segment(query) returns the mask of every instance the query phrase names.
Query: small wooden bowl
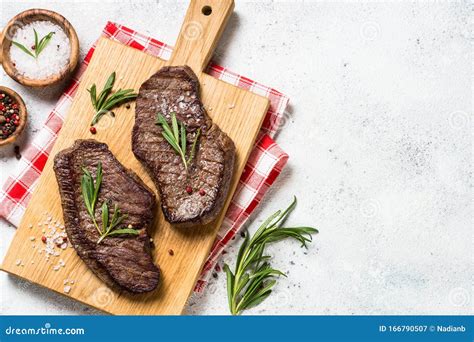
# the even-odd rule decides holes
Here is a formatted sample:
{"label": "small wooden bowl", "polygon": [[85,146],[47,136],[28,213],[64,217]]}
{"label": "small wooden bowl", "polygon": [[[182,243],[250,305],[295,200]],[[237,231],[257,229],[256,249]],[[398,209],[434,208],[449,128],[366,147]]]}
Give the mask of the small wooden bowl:
{"label": "small wooden bowl", "polygon": [[14,142],[20,135],[24,129],[26,125],[28,116],[26,107],[24,102],[20,95],[11,89],[0,85],[0,93],[5,93],[11,97],[19,106],[19,112],[20,122],[15,131],[15,132],[6,139],[0,139],[0,146],[4,146]]}
{"label": "small wooden bowl", "polygon": [[[6,73],[17,82],[26,86],[37,87],[42,87],[54,84],[66,78],[73,72],[77,65],[79,57],[79,44],[77,34],[69,21],[59,14],[55,12],[43,9],[31,9],[20,13],[10,20],[4,29],[0,37],[0,60]],[[69,39],[71,46],[71,52],[68,65],[62,72],[44,79],[33,79],[25,77],[19,73],[11,61],[9,52],[12,44],[11,39],[14,35],[17,29],[32,22],[41,20],[49,21],[61,27]]]}

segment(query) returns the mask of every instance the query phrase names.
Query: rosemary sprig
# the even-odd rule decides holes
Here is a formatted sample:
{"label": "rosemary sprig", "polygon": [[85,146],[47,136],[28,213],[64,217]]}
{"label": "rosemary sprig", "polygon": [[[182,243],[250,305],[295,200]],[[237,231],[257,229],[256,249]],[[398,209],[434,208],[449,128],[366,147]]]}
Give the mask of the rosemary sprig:
{"label": "rosemary sprig", "polygon": [[101,117],[107,113],[112,109],[117,106],[124,103],[135,99],[138,94],[134,93],[134,89],[120,89],[115,92],[111,94],[112,89],[114,85],[116,77],[116,73],[114,71],[109,77],[106,82],[102,91],[97,95],[97,87],[94,83],[88,91],[90,94],[92,104],[96,112],[91,122],[91,126],[95,125],[99,121]]}
{"label": "rosemary sprig", "polygon": [[293,201],[288,208],[283,211],[279,210],[268,218],[259,228],[255,233],[251,239],[247,233],[244,241],[239,250],[236,262],[234,273],[230,269],[229,265],[225,264],[224,268],[227,278],[227,285],[228,301],[230,312],[234,315],[239,315],[242,311],[257,305],[266,299],[272,293],[272,288],[276,283],[276,276],[286,276],[284,273],[276,269],[272,268],[269,262],[271,257],[264,254],[265,247],[269,243],[280,241],[288,238],[292,238],[300,242],[302,247],[307,247],[306,244],[312,241],[312,234],[318,233],[317,229],[310,227],[282,227],[288,216],[294,210],[297,201],[295,196]]}
{"label": "rosemary sprig", "polygon": [[101,163],[99,161],[97,168],[95,182],[91,174],[86,168],[82,168],[83,174],[81,178],[81,188],[85,206],[87,211],[93,222],[100,236],[96,244],[100,244],[106,237],[111,236],[124,234],[137,235],[139,234],[137,230],[130,228],[121,228],[117,229],[119,224],[127,217],[121,214],[117,204],[114,205],[114,211],[110,220],[109,219],[109,209],[107,200],[104,201],[101,208],[102,227],[99,227],[95,218],[95,212],[98,196],[102,181],[103,172]]}
{"label": "rosemary sprig", "polygon": [[190,157],[186,158],[187,148],[187,137],[186,128],[183,122],[178,121],[176,117],[176,113],[171,112],[171,128],[169,125],[164,116],[160,113],[157,113],[156,124],[161,126],[163,130],[162,133],[163,136],[181,158],[186,170],[194,157],[197,143],[198,139],[200,135],[200,129],[197,130],[193,143],[189,152],[189,156]]}
{"label": "rosemary sprig", "polygon": [[109,236],[119,235],[124,234],[138,235],[138,231],[132,228],[123,228],[117,229],[117,226],[127,217],[121,214],[117,204],[114,205],[114,212],[112,218],[109,223],[109,210],[108,206],[107,201],[104,201],[102,208],[102,226],[101,235],[97,243],[100,244],[102,240]]}
{"label": "rosemary sprig", "polygon": [[40,39],[39,38],[36,30],[34,29],[33,28],[35,41],[34,46],[33,52],[22,44],[15,41],[12,41],[12,45],[13,44],[19,48],[27,54],[36,59],[37,59],[40,54],[51,40],[54,33],[56,32],[50,32],[46,35]]}

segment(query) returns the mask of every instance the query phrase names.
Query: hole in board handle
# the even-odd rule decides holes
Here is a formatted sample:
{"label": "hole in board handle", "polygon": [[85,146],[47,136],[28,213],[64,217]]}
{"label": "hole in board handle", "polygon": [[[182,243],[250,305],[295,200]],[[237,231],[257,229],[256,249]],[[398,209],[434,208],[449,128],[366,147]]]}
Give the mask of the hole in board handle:
{"label": "hole in board handle", "polygon": [[209,16],[212,12],[212,8],[211,6],[207,6],[207,5],[203,7],[202,10],[202,14],[206,15],[204,16]]}

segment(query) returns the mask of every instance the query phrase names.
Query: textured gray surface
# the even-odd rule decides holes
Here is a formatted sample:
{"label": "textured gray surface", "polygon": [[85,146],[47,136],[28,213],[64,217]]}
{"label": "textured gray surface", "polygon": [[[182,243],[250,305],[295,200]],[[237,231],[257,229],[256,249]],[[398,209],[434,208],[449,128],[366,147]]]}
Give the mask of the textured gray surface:
{"label": "textured gray surface", "polygon": [[[255,216],[251,229],[274,210],[284,207],[295,193],[299,199],[299,205],[290,221],[294,224],[314,224],[321,232],[307,252],[295,243],[285,242],[271,248],[275,266],[288,272],[289,278],[281,279],[270,299],[248,313],[253,314],[464,314],[472,312],[472,92],[472,51],[473,33],[468,29],[473,6],[468,2],[381,2],[375,3],[285,2],[281,3],[237,1],[236,9],[217,51],[217,61],[235,71],[283,91],[291,97],[291,105],[278,141],[290,155],[289,164]],[[78,32],[83,54],[99,34],[107,19],[117,21],[172,44],[176,39],[186,6],[185,2],[163,1],[106,1],[10,2],[1,3],[0,26],[20,10],[32,7],[43,7],[58,11],[70,20]],[[1,273],[0,311],[4,314],[85,314],[96,312],[79,304]],[[33,137],[61,90],[36,91],[17,86],[1,72],[0,83],[17,89],[24,97],[32,115],[26,138]],[[224,274],[219,273],[203,296],[192,297],[186,311],[190,314],[227,314]],[[10,148],[0,149],[2,182],[17,163]],[[4,255],[15,229],[2,221],[0,257]],[[232,263],[236,255],[232,247],[224,258]]]}

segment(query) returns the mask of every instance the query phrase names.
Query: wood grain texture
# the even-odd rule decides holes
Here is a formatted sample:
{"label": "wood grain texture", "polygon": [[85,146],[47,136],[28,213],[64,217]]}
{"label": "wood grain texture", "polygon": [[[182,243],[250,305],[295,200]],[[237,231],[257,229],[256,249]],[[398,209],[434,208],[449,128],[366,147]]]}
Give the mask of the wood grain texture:
{"label": "wood grain texture", "polygon": [[[131,151],[131,132],[134,120],[134,103],[129,110],[124,105],[115,111],[115,119],[105,115],[98,125],[97,134],[93,137],[89,131],[89,123],[94,113],[87,90],[95,82],[100,89],[112,71],[117,71],[116,88],[139,88],[142,83],[161,67],[170,63],[106,39],[101,39],[80,84],[69,113],[36,188],[21,224],[18,228],[2,266],[3,270],[62,294],[66,278],[76,280],[68,296],[111,314],[180,314],[194,286],[203,264],[207,257],[255,140],[269,104],[267,99],[223,82],[203,73],[199,73],[202,100],[212,118],[235,142],[237,152],[236,167],[229,195],[224,209],[219,218],[210,224],[192,229],[177,229],[166,222],[159,206],[151,233],[155,243],[154,258],[162,271],[162,281],[158,289],[152,293],[135,296],[128,296],[112,291],[94,275],[80,259],[72,248],[68,248],[59,256],[47,262],[43,254],[38,253],[42,232],[37,223],[44,222],[46,215],[62,222],[61,203],[53,169],[53,158],[60,150],[71,146],[77,138],[93,138],[107,143],[120,162],[137,173],[149,187],[156,191],[152,181]],[[203,1],[192,2],[187,17],[199,16]],[[206,62],[209,51],[193,49],[188,53],[197,53],[201,56],[187,60]],[[58,271],[53,271],[53,265],[57,264],[60,257],[67,264]],[[217,39],[222,29],[203,30]],[[233,1],[223,1],[231,6],[223,8],[229,15],[233,5]],[[180,57],[171,59],[171,63],[182,61]],[[207,47],[212,50],[216,42],[211,42]],[[195,63],[192,68],[201,68],[200,63]],[[35,242],[30,242],[30,237],[35,237]],[[222,17],[221,26],[227,19]],[[174,255],[167,253],[172,248]],[[18,259],[23,265],[17,266]],[[36,242],[37,248],[31,248]]]}

